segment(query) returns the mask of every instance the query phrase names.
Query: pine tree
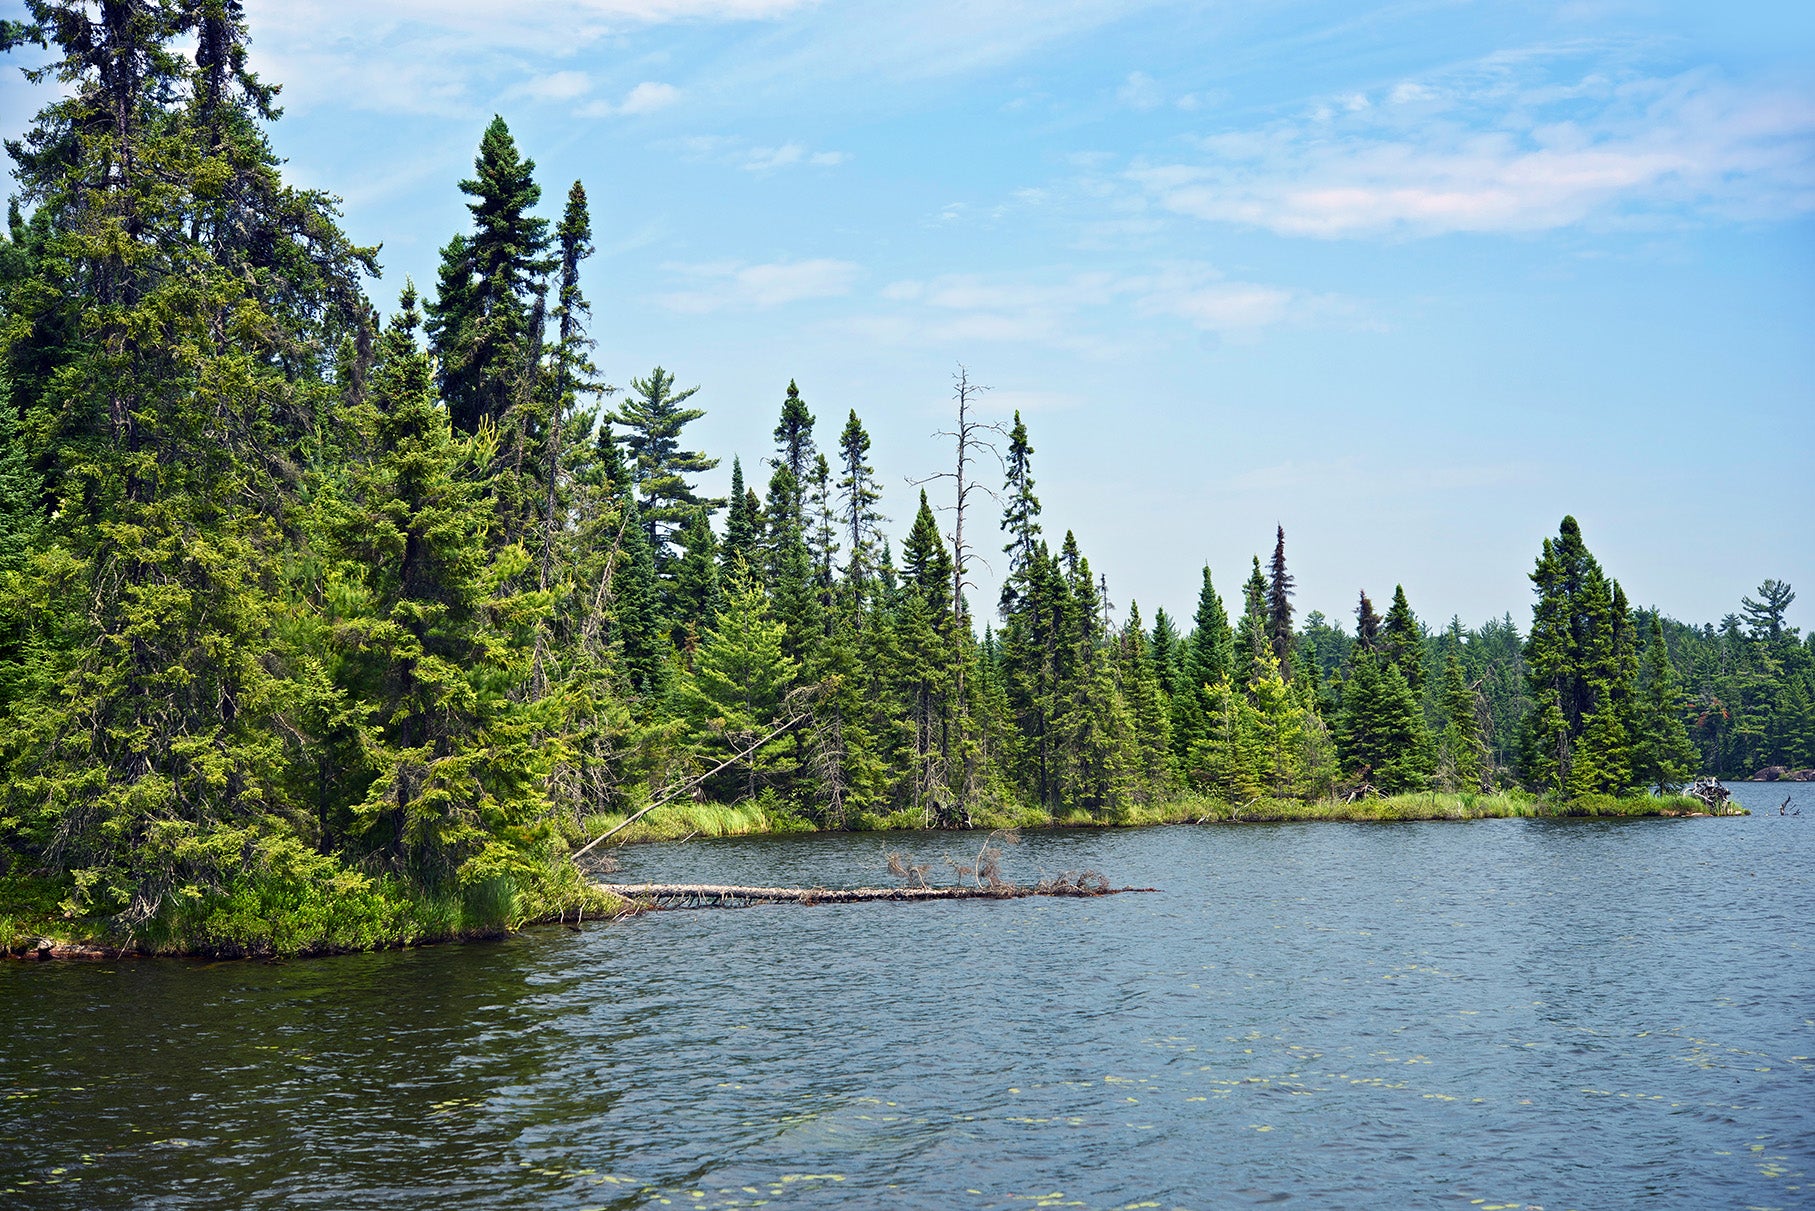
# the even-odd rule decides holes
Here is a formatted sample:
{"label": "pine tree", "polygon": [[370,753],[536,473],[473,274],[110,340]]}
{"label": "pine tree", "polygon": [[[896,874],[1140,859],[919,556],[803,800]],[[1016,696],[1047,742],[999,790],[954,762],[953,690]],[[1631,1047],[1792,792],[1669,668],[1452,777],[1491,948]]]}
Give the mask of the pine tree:
{"label": "pine tree", "polygon": [[494,451],[488,440],[457,436],[435,398],[429,359],[418,347],[414,289],[406,288],[400,313],[384,333],[371,384],[371,404],[355,411],[354,424],[369,426],[373,461],[354,467],[343,498],[329,484],[316,503],[322,544],[333,560],[324,588],[324,606],[335,642],[334,682],[350,705],[340,750],[349,767],[340,776],[347,816],[324,820],[324,845],[340,834],[427,886],[451,886],[507,871],[526,862],[520,850],[544,805],[533,778],[538,764],[516,694],[531,662],[524,605],[501,587],[528,559],[520,547],[494,562],[487,528],[496,522],[479,473]]}
{"label": "pine tree", "polygon": [[541,277],[549,271],[547,221],[530,214],[542,195],[533,178],[535,163],[523,157],[503,118],[495,116],[481,138],[473,178],[459,182],[475,224],[472,235],[457,235],[443,250],[437,300],[429,305],[431,347],[437,359],[441,393],[458,432],[472,433],[487,419],[499,426],[517,399],[538,333],[532,330],[533,303]]}
{"label": "pine tree", "polygon": [[1441,700],[1443,723],[1437,762],[1438,780],[1445,790],[1489,790],[1482,760],[1482,748],[1475,695],[1468,684],[1457,652],[1452,645],[1445,655]]}
{"label": "pine tree", "polygon": [[765,523],[760,502],[746,486],[741,459],[734,457],[725,530],[720,552],[722,569],[727,573],[739,562],[753,568],[759,566],[759,551]]}
{"label": "pine tree", "polygon": [[1271,560],[1268,587],[1268,632],[1273,654],[1282,674],[1289,675],[1293,664],[1294,650],[1293,611],[1291,600],[1295,580],[1287,571],[1283,529],[1282,525],[1277,527],[1276,546]]}
{"label": "pine tree", "polygon": [[101,21],[82,3],[30,0],[30,26],[7,23],[4,46],[41,40],[49,60],[27,76],[54,92],[24,138],[9,143],[23,200],[33,207],[27,279],[5,282],[6,379],[25,395],[31,457],[59,507],[45,519],[56,568],[28,568],[20,587],[43,621],[31,679],[48,691],[14,707],[0,736],[0,846],[36,868],[72,878],[67,910],[133,927],[208,898],[286,855],[304,855],[290,773],[299,756],[279,717],[299,691],[276,636],[282,533],[275,520],[296,496],[295,470],[326,388],[315,375],[359,320],[357,277],[374,262],[339,232],[331,199],[285,186],[264,135],[274,93],[247,70],[238,13],[217,6],[109,5]]}
{"label": "pine tree", "polygon": [[[1175,779],[1168,700],[1162,684],[1160,671],[1142,627],[1138,604],[1131,602],[1128,617],[1119,635],[1116,648],[1117,680],[1132,721],[1135,749],[1133,761],[1136,799],[1142,802],[1156,802],[1173,792]],[[1164,618],[1161,610],[1155,618]]]}
{"label": "pine tree", "polygon": [[[704,635],[692,669],[676,681],[676,701],[699,740],[698,759],[702,765],[713,764],[756,743],[781,722],[785,696],[793,683],[797,667],[784,653],[784,626],[771,616],[763,589],[745,569],[734,576],[724,595],[722,607]],[[790,733],[773,738],[708,785],[721,802],[755,795],[764,785],[785,781],[798,766],[798,743]]]}
{"label": "pine tree", "polygon": [[1698,755],[1687,733],[1685,706],[1665,642],[1661,618],[1653,613],[1644,663],[1644,673],[1638,696],[1638,725],[1635,738],[1632,776],[1634,784],[1648,786],[1661,795],[1677,788],[1694,773]]}
{"label": "pine tree", "polygon": [[672,574],[664,583],[664,611],[668,624],[670,641],[690,665],[699,640],[715,619],[721,602],[721,583],[718,573],[717,542],[709,523],[706,505],[694,506],[679,540],[682,553],[672,561]]}
{"label": "pine tree", "polygon": [[[633,499],[626,494],[622,499],[616,528],[612,535],[614,557],[605,572],[612,637],[620,649],[622,663],[630,689],[649,696],[657,693],[664,687],[671,645],[665,629],[654,556]],[[688,593],[689,608],[701,614],[714,597],[710,584],[705,589]]]}
{"label": "pine tree", "polygon": [[1267,582],[1256,555],[1253,561],[1251,574],[1244,586],[1244,610],[1236,626],[1234,642],[1235,675],[1238,686],[1246,686],[1257,678],[1263,665],[1263,654],[1272,650],[1268,632]]}
{"label": "pine tree", "polygon": [[813,435],[814,418],[801,398],[796,382],[790,380],[774,435],[776,454],[770,461],[770,466],[787,470],[796,494],[787,504],[794,523],[804,531],[803,493],[810,480],[816,448]]}
{"label": "pine tree", "polygon": [[1410,608],[1402,585],[1396,585],[1393,600],[1379,634],[1380,648],[1387,662],[1398,667],[1415,699],[1422,697],[1425,683],[1424,650],[1424,631]]}
{"label": "pine tree", "polygon": [[1616,591],[1586,547],[1574,517],[1564,517],[1557,538],[1546,540],[1531,579],[1538,597],[1525,653],[1533,705],[1524,723],[1526,777],[1537,786],[1571,795],[1621,793],[1632,785],[1631,743],[1633,652],[1629,621],[1616,618]]}
{"label": "pine tree", "polygon": [[1042,507],[1034,491],[1034,481],[1031,471],[1031,457],[1034,451],[1018,409],[1015,413],[1006,465],[1006,497],[1001,526],[1008,538],[1003,550],[1009,557],[1009,577],[1004,581],[1002,607],[1005,612],[1013,608],[1016,589],[1015,574],[1032,563],[1040,532],[1039,517]]}
{"label": "pine tree", "polygon": [[856,607],[860,606],[872,575],[880,524],[885,519],[875,510],[881,494],[868,460],[871,440],[853,409],[841,434],[839,493],[843,503],[840,520],[849,543],[845,578]]}
{"label": "pine tree", "polygon": [[699,388],[674,391],[674,377],[658,365],[646,379],[632,379],[630,396],[608,419],[624,427],[623,443],[630,456],[632,480],[636,488],[639,507],[659,569],[665,569],[673,554],[670,549],[674,534],[700,509],[715,510],[725,502],[697,497],[687,477],[712,469],[720,460],[681,448],[681,434],[686,425],[704,415],[703,409],[681,407]]}
{"label": "pine tree", "polygon": [[1374,652],[1380,645],[1382,620],[1375,610],[1365,590],[1359,592],[1359,599],[1355,612],[1357,620],[1356,645],[1361,652]]}

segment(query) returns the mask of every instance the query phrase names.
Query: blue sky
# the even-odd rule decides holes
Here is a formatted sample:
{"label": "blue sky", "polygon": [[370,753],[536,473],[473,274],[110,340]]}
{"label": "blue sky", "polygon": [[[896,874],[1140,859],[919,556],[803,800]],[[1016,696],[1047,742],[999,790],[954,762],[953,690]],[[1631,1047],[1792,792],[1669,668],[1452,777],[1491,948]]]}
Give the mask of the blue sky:
{"label": "blue sky", "polygon": [[[500,112],[536,162],[552,215],[573,178],[586,182],[600,250],[588,275],[601,368],[620,386],[659,363],[700,389],[698,439],[710,453],[761,460],[788,379],[797,379],[829,445],[852,407],[869,425],[896,532],[912,518],[911,477],[943,467],[952,371],[962,361],[1002,420],[1019,407],[1031,429],[1049,533],[1072,528],[1117,600],[1189,615],[1205,560],[1228,598],[1283,523],[1301,607],[1347,618],[1358,587],[1382,601],[1400,581],[1427,622],[1529,616],[1529,571],[1541,540],[1568,511],[1633,600],[1693,621],[1717,620],[1768,575],[1799,586],[1792,622],[1815,623],[1815,7],[1601,2],[1464,3],[798,3],[793,0],[422,0],[249,0],[256,61],[289,108],[272,137],[298,180],[341,194],[351,234],[383,245],[385,307],[406,274],[432,285],[438,249],[467,219],[458,190],[486,121]],[[12,77],[0,89],[7,131],[22,128],[35,99]]]}

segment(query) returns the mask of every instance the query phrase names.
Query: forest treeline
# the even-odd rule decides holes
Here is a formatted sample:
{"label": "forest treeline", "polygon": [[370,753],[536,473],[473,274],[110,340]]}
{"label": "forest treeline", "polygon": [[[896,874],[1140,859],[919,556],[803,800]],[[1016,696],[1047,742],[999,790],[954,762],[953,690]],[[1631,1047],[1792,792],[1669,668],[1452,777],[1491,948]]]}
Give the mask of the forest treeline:
{"label": "forest treeline", "polygon": [[[1116,610],[1078,542],[1043,512],[1028,429],[979,423],[968,377],[958,376],[949,460],[918,493],[884,494],[861,415],[778,387],[773,449],[732,465],[724,500],[699,487],[720,459],[690,447],[694,389],[661,365],[611,388],[594,360],[589,199],[577,181],[551,205],[502,118],[485,129],[465,194],[472,223],[447,241],[436,281],[379,316],[362,292],[378,253],[346,238],[332,197],[286,184],[267,138],[276,92],[246,68],[247,29],[235,0],[28,0],[29,20],[0,26],[6,47],[43,46],[51,101],[10,151],[16,182],[0,270],[0,896],[154,937],[247,938],[283,919],[297,938],[380,939],[522,919],[576,892],[561,857],[592,816],[626,812],[673,788],[831,827],[961,826],[1028,811],[1116,820],[1129,809],[1195,795],[1224,801],[1517,786],[1563,798],[1670,788],[1696,771],[1815,765],[1815,650],[1783,622],[1793,592],[1772,580],[1718,627],[1692,628],[1631,605],[1567,518],[1536,560],[1533,622],[1427,628],[1398,588],[1381,614],[1363,592],[1353,621],[1296,615],[1283,529],[1225,600],[1206,567],[1192,618]],[[967,573],[1001,550],[1000,600],[978,609]],[[971,501],[980,490],[1001,494],[1001,530],[984,533]]]}

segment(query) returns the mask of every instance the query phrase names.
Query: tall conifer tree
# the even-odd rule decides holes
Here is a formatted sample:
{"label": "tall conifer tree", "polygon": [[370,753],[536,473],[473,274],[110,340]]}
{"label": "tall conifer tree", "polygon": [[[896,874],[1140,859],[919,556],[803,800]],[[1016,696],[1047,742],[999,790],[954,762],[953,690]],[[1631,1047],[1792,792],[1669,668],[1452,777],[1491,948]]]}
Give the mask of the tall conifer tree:
{"label": "tall conifer tree", "polygon": [[1290,677],[1294,654],[1293,609],[1291,602],[1295,580],[1287,570],[1283,529],[1281,524],[1277,529],[1276,546],[1271,560],[1268,584],[1268,624],[1270,644],[1283,676]]}
{"label": "tall conifer tree", "polygon": [[431,347],[437,359],[440,389],[457,431],[471,433],[485,420],[500,425],[521,387],[538,333],[532,331],[533,305],[540,279],[549,270],[547,221],[531,214],[542,194],[533,177],[535,162],[522,156],[503,118],[495,115],[482,136],[473,178],[459,182],[475,224],[472,233],[456,235],[443,250],[437,297],[428,307]]}

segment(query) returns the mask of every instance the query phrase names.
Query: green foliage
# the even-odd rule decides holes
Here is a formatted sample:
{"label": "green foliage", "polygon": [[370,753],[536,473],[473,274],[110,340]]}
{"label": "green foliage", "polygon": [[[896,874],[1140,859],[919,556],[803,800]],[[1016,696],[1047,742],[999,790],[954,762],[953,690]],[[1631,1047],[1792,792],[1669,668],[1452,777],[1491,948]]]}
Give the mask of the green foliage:
{"label": "green foliage", "polygon": [[[1815,649],[1785,621],[1793,590],[1771,579],[1718,627],[1692,628],[1632,609],[1567,520],[1538,560],[1532,634],[1522,639],[1511,619],[1427,636],[1399,589],[1384,620],[1362,594],[1353,637],[1315,611],[1296,627],[1281,526],[1267,574],[1254,559],[1235,628],[1205,566],[1190,634],[1131,605],[1122,626],[1075,533],[1047,545],[1025,423],[1007,434],[999,624],[974,633],[934,507],[923,492],[894,563],[867,432],[853,409],[827,457],[795,384],[782,402],[766,502],[735,459],[722,539],[695,481],[717,464],[684,438],[702,412],[659,366],[603,417],[581,274],[595,247],[586,191],[574,182],[551,234],[533,169],[500,117],[486,127],[465,193],[472,226],[446,244],[425,332],[413,286],[383,331],[359,284],[375,262],[340,233],[332,198],[286,185],[266,138],[276,92],[251,74],[238,4],[151,1],[92,10],[67,0],[31,0],[0,41],[42,40],[54,97],[11,150],[21,191],[0,240],[0,942],[49,935],[166,951],[291,955],[500,932],[556,911],[601,907],[563,847],[696,778],[701,800],[667,805],[627,837],[839,827],[1641,813],[1682,807],[1628,790],[1675,787],[1691,770],[1815,764]],[[1510,784],[1515,765],[1552,799],[1475,797],[1474,788]]]}
{"label": "green foliage", "polygon": [[1261,676],[1266,656],[1272,651],[1267,601],[1268,583],[1255,556],[1250,576],[1244,585],[1243,597],[1244,607],[1236,626],[1233,641],[1233,663],[1235,678],[1239,685],[1249,685]]}
{"label": "green foliage", "polygon": [[[440,390],[456,431],[471,435],[486,421],[502,427],[508,411],[520,403],[533,363],[531,347],[541,337],[531,319],[541,277],[547,270],[548,222],[529,213],[542,197],[534,178],[534,161],[523,158],[503,118],[495,115],[482,137],[472,179],[459,182],[473,220],[473,233],[456,235],[444,249],[435,300],[428,306],[428,330],[437,363]],[[563,255],[574,256],[577,248],[570,244]]]}
{"label": "green foliage", "polygon": [[703,410],[681,406],[699,390],[695,387],[675,391],[673,376],[657,365],[645,379],[632,378],[630,396],[608,419],[624,427],[623,443],[630,456],[630,474],[658,568],[665,569],[672,557],[670,546],[673,535],[702,509],[711,511],[724,503],[697,497],[687,477],[714,468],[720,460],[682,449],[681,436],[685,426],[704,415]]}
{"label": "green foliage", "polygon": [[[706,768],[752,748],[782,721],[783,702],[799,667],[783,651],[786,629],[773,615],[765,593],[746,567],[738,569],[727,588],[717,617],[701,642],[692,668],[677,679],[673,692],[675,706],[688,720],[695,737],[696,762]],[[769,739],[708,783],[708,790],[721,800],[742,798],[791,775],[798,764],[796,737],[790,734]]]}

